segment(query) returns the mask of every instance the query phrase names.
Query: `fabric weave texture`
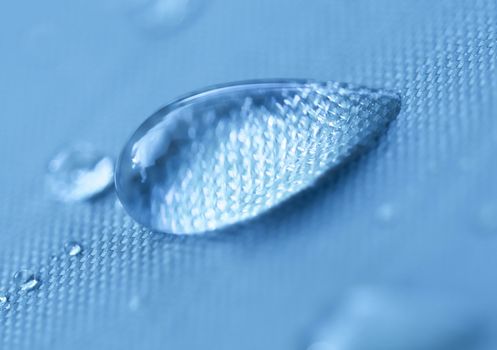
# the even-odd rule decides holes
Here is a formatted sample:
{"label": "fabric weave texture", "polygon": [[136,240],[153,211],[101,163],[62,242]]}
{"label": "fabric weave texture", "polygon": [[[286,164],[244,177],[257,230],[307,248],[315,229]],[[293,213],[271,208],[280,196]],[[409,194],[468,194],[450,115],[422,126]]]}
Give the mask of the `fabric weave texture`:
{"label": "fabric weave texture", "polygon": [[[320,312],[358,286],[407,287],[464,299],[476,309],[488,330],[497,329],[497,282],[494,269],[497,260],[497,164],[495,153],[497,145],[497,2],[493,0],[406,0],[348,1],[208,0],[199,12],[179,29],[152,35],[107,1],[6,1],[0,4],[0,160],[0,287],[9,291],[11,308],[0,312],[0,349],[301,349]],[[114,158],[139,124],[160,107],[189,91],[224,82],[266,78],[297,78],[347,82],[397,91],[402,96],[402,110],[373,149],[334,172],[318,187],[250,223],[216,233],[192,237],[153,234],[128,218],[111,191],[90,202],[68,205],[52,200],[44,185],[46,164],[54,153],[74,141],[90,142]],[[41,280],[38,290],[19,294],[11,278],[21,268],[30,268]],[[66,241],[76,241],[84,247],[80,255],[71,258],[63,251]],[[490,332],[478,350],[497,348],[497,332]]]}

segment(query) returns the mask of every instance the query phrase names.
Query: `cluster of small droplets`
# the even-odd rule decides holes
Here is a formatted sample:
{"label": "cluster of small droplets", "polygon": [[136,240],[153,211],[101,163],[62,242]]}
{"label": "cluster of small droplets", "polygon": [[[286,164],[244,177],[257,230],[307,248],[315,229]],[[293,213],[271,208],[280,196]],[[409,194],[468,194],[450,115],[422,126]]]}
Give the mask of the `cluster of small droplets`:
{"label": "cluster of small droplets", "polygon": [[[15,272],[12,276],[12,281],[14,284],[14,290],[21,294],[21,295],[36,290],[40,287],[41,283],[39,276],[29,269],[23,268]],[[68,241],[64,246],[65,253],[70,257],[74,257],[82,253],[83,247],[78,242],[74,241]],[[0,311],[8,311],[11,307],[11,294],[4,289],[0,289]],[[59,257],[54,256],[55,260]]]}

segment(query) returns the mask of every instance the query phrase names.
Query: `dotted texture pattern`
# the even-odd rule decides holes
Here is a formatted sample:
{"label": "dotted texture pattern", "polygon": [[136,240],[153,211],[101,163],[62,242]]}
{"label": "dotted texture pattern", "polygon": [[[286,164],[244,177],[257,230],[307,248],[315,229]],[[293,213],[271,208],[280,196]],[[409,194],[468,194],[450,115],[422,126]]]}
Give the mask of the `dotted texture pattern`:
{"label": "dotted texture pattern", "polygon": [[[163,37],[149,34],[103,1],[44,1],[0,3],[0,160],[0,286],[9,292],[11,308],[0,312],[0,349],[297,349],[324,305],[335,304],[352,288],[363,285],[394,287],[404,285],[461,296],[480,310],[488,328],[497,328],[497,282],[494,269],[497,258],[497,163],[494,156],[497,145],[497,3],[493,0],[340,1],[212,0],[183,28]],[[402,110],[375,148],[339,170],[318,188],[249,224],[202,237],[184,237],[152,234],[132,221],[115,202],[115,195],[111,192],[91,202],[68,206],[52,201],[44,190],[44,173],[49,156],[68,143],[78,140],[91,142],[109,154],[116,155],[134,129],[157,108],[185,92],[222,82],[273,77],[342,81],[397,90],[402,97]],[[19,295],[10,277],[24,266],[34,271],[42,283],[35,291]],[[69,257],[64,251],[64,244],[71,239],[84,246],[80,255]],[[497,348],[494,330],[481,349]]]}

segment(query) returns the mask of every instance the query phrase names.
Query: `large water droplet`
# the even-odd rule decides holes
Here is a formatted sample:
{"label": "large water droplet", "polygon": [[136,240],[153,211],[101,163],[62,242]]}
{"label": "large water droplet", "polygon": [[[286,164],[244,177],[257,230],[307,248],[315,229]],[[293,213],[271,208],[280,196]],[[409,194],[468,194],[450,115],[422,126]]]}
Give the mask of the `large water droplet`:
{"label": "large water droplet", "polygon": [[318,177],[369,144],[399,112],[400,101],[397,95],[387,91],[356,87],[345,84],[301,81],[262,81],[223,86],[200,92],[176,101],[160,110],[144,122],[124,147],[116,168],[116,186],[118,195],[124,207],[136,221],[154,230],[179,234],[197,233],[216,229],[254,217],[278,204],[314,183]]}
{"label": "large water droplet", "polygon": [[113,162],[111,158],[103,156],[90,145],[86,144],[76,144],[63,150],[54,157],[50,162],[48,167],[47,182],[49,188],[56,198],[65,202],[84,200],[92,197],[100,193],[104,190],[112,183],[113,173]]}
{"label": "large water droplet", "polygon": [[82,251],[82,247],[78,242],[72,241],[70,241],[65,244],[65,249],[66,253],[70,256],[75,256],[81,253]]}
{"label": "large water droplet", "polygon": [[13,275],[13,280],[18,286],[20,291],[25,292],[30,291],[35,289],[39,286],[40,282],[39,281],[31,270],[26,269],[22,269],[18,271]]}
{"label": "large water droplet", "polygon": [[445,296],[440,296],[429,294],[405,294],[386,290],[365,288],[352,293],[339,310],[328,319],[324,321],[322,326],[308,350],[423,350],[462,350],[473,349],[480,339],[480,324],[475,319],[475,315],[459,301],[451,300]]}

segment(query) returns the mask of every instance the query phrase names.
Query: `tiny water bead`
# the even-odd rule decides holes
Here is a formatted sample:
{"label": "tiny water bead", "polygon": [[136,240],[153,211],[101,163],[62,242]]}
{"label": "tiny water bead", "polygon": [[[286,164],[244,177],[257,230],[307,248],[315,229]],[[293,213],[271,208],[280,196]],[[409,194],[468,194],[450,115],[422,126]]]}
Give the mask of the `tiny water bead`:
{"label": "tiny water bead", "polygon": [[72,241],[70,241],[66,243],[64,248],[65,248],[66,253],[70,256],[74,256],[79,255],[82,251],[83,248],[82,247],[78,242]]}
{"label": "tiny water bead", "polygon": [[0,311],[2,310],[6,310],[10,309],[10,303],[9,296],[2,290],[0,290]]}
{"label": "tiny water bead", "polygon": [[313,184],[321,175],[371,144],[373,139],[384,131],[389,122],[400,112],[400,100],[397,94],[387,91],[331,82],[293,81],[248,82],[221,86],[196,93],[167,105],[145,121],[133,135],[122,150],[116,168],[115,180],[117,193],[125,209],[136,221],[153,230],[178,234],[191,234],[214,230],[255,217]]}
{"label": "tiny water bead", "polygon": [[22,269],[18,271],[13,275],[13,280],[15,284],[19,287],[19,290],[25,292],[30,291],[35,289],[39,286],[40,282],[32,271],[27,269]]}
{"label": "tiny water bead", "polygon": [[89,144],[77,144],[64,149],[58,153],[50,162],[48,166],[47,181],[47,185],[54,196],[58,199],[64,202],[78,201],[88,199],[102,192],[112,183],[113,175],[113,162],[111,158],[102,155],[98,152]]}
{"label": "tiny water bead", "polygon": [[478,223],[479,231],[483,233],[497,233],[497,202],[488,202],[479,206],[476,217]]}
{"label": "tiny water bead", "polygon": [[391,222],[395,215],[395,208],[393,204],[389,203],[384,203],[377,207],[375,214],[376,218],[379,222],[386,224]]}

